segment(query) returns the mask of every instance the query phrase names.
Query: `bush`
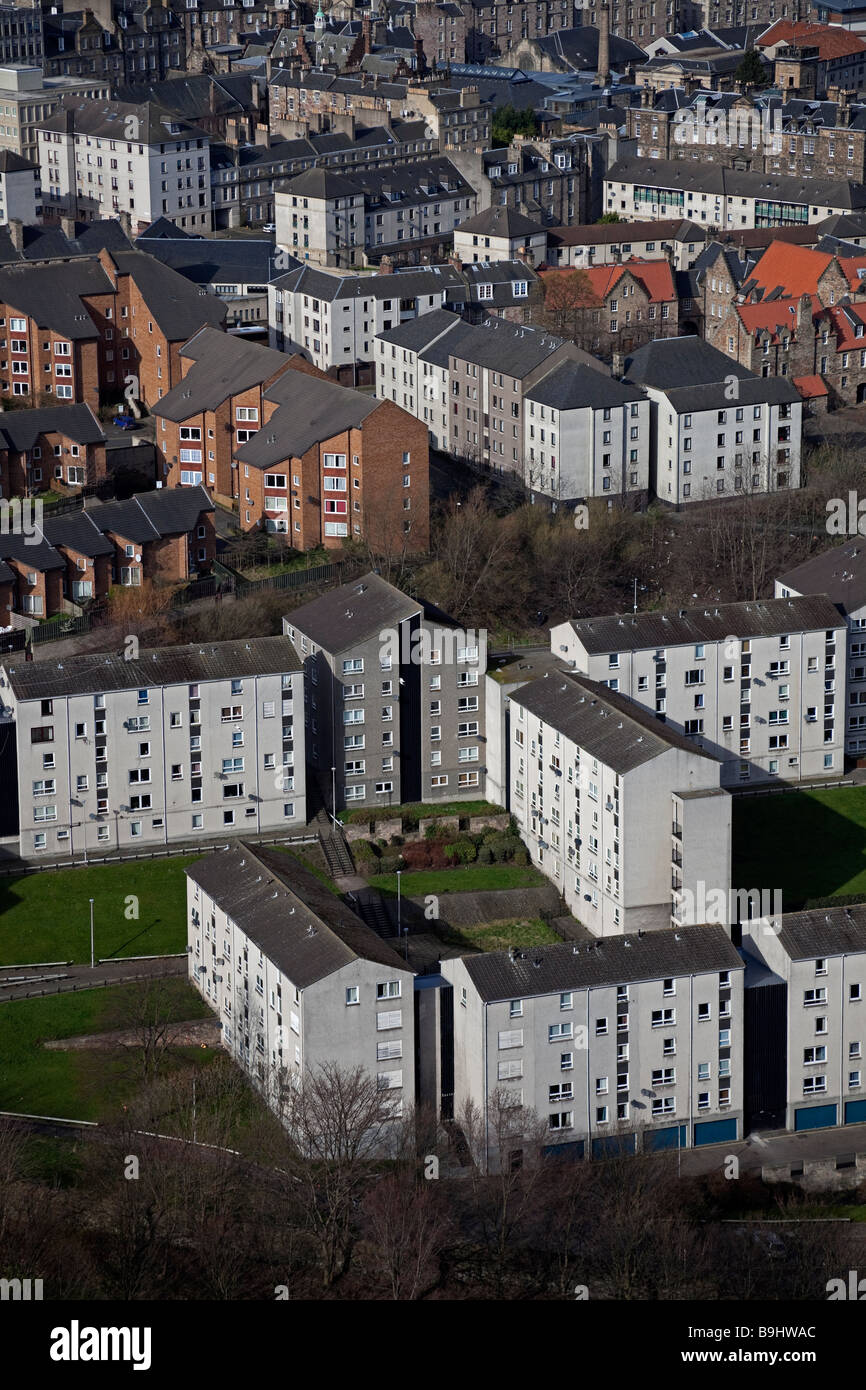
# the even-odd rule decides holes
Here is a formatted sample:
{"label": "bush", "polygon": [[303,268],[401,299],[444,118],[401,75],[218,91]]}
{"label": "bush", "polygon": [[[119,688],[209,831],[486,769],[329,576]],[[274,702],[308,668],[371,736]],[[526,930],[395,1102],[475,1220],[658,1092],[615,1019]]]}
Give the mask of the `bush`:
{"label": "bush", "polygon": [[379,862],[379,872],[383,874],[393,874],[404,867],[404,862],[401,855],[387,856],[383,855]]}
{"label": "bush", "polygon": [[477,858],[478,863],[483,864],[491,864],[493,861],[493,852],[489,845],[483,843],[478,851]]}
{"label": "bush", "polygon": [[529,855],[524,847],[513,854],[513,863],[518,866],[527,866],[529,863]]}
{"label": "bush", "polygon": [[378,861],[381,856],[380,848],[369,841],[363,840],[359,840],[352,843],[352,851],[354,859],[358,862],[367,862]]}
{"label": "bush", "polygon": [[395,834],[390,837],[390,845],[393,847],[402,847],[405,843],[403,835]]}
{"label": "bush", "polygon": [[469,838],[463,838],[445,847],[445,853],[450,860],[455,863],[468,864],[476,860],[477,850],[476,846]]}

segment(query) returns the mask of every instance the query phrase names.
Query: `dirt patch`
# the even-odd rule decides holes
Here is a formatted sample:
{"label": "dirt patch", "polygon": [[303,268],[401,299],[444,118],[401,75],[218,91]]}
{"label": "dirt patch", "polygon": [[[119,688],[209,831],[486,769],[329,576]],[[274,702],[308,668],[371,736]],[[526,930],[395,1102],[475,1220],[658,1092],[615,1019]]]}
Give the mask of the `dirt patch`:
{"label": "dirt patch", "polygon": [[[42,1045],[48,1050],[68,1050],[107,1049],[124,1046],[133,1047],[141,1045],[141,1031],[135,1029],[111,1031],[47,1041]],[[204,1019],[173,1024],[169,1031],[169,1041],[171,1046],[200,1046],[215,1047],[220,1045],[221,1030],[214,1020]]]}

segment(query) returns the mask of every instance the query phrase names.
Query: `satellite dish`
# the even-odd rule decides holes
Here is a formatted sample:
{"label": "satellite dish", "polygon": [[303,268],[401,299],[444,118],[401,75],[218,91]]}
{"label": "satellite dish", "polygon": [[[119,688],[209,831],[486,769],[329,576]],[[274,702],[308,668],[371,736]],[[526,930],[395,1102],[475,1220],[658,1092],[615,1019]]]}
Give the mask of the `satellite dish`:
{"label": "satellite dish", "polygon": [[134,558],[137,563],[140,563],[142,559],[142,555],[139,553],[137,553]]}

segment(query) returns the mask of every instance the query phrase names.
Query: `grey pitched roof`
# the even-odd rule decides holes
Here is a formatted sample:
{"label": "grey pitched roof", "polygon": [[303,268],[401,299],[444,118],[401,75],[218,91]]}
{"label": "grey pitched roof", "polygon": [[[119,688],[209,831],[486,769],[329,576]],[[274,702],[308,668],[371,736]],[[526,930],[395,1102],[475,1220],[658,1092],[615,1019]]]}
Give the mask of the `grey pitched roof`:
{"label": "grey pitched roof", "polygon": [[259,468],[264,468],[292,457],[300,457],[317,442],[328,439],[352,427],[357,427],[384,403],[375,398],[291,368],[265,392],[265,399],[277,403],[279,407],[270,418],[233,456],[241,462]]}
{"label": "grey pitched roof", "polygon": [[92,654],[36,663],[9,661],[4,663],[11,688],[19,700],[145,688],[183,683],[200,683],[213,680],[295,672],[302,668],[288,638],[273,636],[213,643],[192,644],[142,650],[138,660],[127,660],[122,653]]}
{"label": "grey pitched roof", "polygon": [[859,953],[866,953],[866,904],[856,904],[845,907],[823,908],[782,915],[778,937],[779,943],[791,959],[799,960]]}
{"label": "grey pitched roof", "polygon": [[112,293],[114,286],[99,261],[94,258],[83,258],[72,262],[36,264],[21,263],[0,268],[0,300],[23,314],[33,318],[40,327],[49,328],[69,339],[94,339],[99,336],[97,328],[81,301],[83,295]]}
{"label": "grey pitched roof", "polygon": [[180,238],[170,239],[161,233],[154,236],[140,237],[136,242],[136,249],[147,253],[197,285],[207,285],[224,282],[267,283],[271,276],[276,247],[273,238],[194,238],[182,234]]}
{"label": "grey pitched roof", "polygon": [[88,508],[94,524],[104,533],[114,533],[128,541],[141,543],[189,530],[195,524],[202,512],[214,511],[214,505],[205,488],[200,485],[192,488],[168,488],[137,494],[125,500],[100,503]]}
{"label": "grey pitched roof", "polygon": [[780,635],[795,631],[823,630],[838,627],[841,619],[833,603],[823,593],[786,599],[764,599],[666,611],[575,619],[569,624],[589,654],[664,648],[700,642],[724,641],[728,637],[748,638]]}
{"label": "grey pitched roof", "polygon": [[[848,211],[866,207],[866,185],[839,179],[816,178],[736,170],[725,166],[690,160],[653,160],[628,156],[616,162],[606,173],[605,180],[696,193],[725,194],[729,196],[748,196]],[[684,211],[688,214],[691,210],[687,203]]]}
{"label": "grey pitched roof", "polygon": [[643,707],[597,682],[571,674],[551,674],[520,687],[511,694],[510,698],[618,773],[627,773],[676,747],[712,762],[718,761],[696,747],[694,742],[675,732]]}
{"label": "grey pitched roof", "polygon": [[13,559],[24,565],[28,570],[47,571],[66,568],[66,561],[45,539],[41,532],[38,539],[15,533],[4,534],[0,533],[0,556],[4,559]]}
{"label": "grey pitched roof", "polygon": [[5,174],[26,171],[37,172],[37,166],[33,163],[10,149],[1,149],[0,154],[0,172]]}
{"label": "grey pitched roof", "polygon": [[[177,114],[194,123],[213,113],[221,115],[239,114],[252,107],[252,80],[248,74],[237,73],[213,75],[186,73],[147,85],[148,95],[163,109]],[[142,86],[137,82],[117,86],[115,93],[119,100],[131,103],[141,102]]]}
{"label": "grey pitched roof", "polygon": [[458,315],[445,309],[438,309],[431,312],[406,321],[377,336],[381,341],[416,352],[421,351],[444,333],[459,326],[462,321]]}
{"label": "grey pitched roof", "polygon": [[[543,51],[555,60],[561,61],[577,72],[596,72],[598,68],[599,28],[588,25],[576,28],[559,30],[535,41]],[[646,60],[646,53],[632,41],[611,33],[609,39],[610,65],[618,70],[632,63]]]}
{"label": "grey pitched roof", "polygon": [[291,855],[242,843],[200,859],[186,869],[187,875],[200,886],[291,982],[302,990],[359,959],[379,964],[389,971],[407,971],[407,965],[398,954],[361,921],[341,899],[330,892]]}
{"label": "grey pitched roof", "polygon": [[866,605],[866,540],[858,536],[812,557],[799,566],[779,577],[784,586],[802,594],[827,594],[842,613],[849,614]]}
{"label": "grey pitched roof", "polygon": [[552,246],[569,245],[616,245],[652,240],[657,244],[670,238],[682,241],[707,240],[708,229],[683,219],[662,219],[657,221],[645,221],[605,224],[587,224],[552,227],[548,229],[548,241]]}
{"label": "grey pitched roof", "polygon": [[324,167],[318,167],[303,171],[287,181],[283,187],[285,192],[298,196],[304,196],[319,199],[331,199],[360,195],[363,191],[355,182]]}
{"label": "grey pitched roof", "polygon": [[550,993],[744,969],[743,963],[723,926],[714,924],[612,936],[579,945],[563,944],[516,951],[492,952],[463,957],[463,963],[482,999],[489,1001],[531,997]]}
{"label": "grey pitched roof", "polygon": [[266,381],[282,368],[287,367],[290,359],[287,355],[256,342],[228,334],[211,327],[204,327],[183,346],[181,356],[192,361],[184,376],[151,410],[155,416],[178,422],[204,411],[213,411],[228,398]]}
{"label": "grey pitched roof", "polygon": [[19,411],[5,411],[0,414],[0,440],[5,441],[5,447],[20,452],[32,449],[42,434],[59,432],[79,444],[90,444],[104,442],[105,436],[89,405],[76,403]]}
{"label": "grey pitched roof", "polygon": [[354,582],[329,591],[291,612],[287,619],[291,625],[328,653],[338,653],[359,642],[422,611],[423,605],[388,583],[371,571]]}
{"label": "grey pitched roof", "polygon": [[43,530],[46,539],[52,546],[68,548],[80,554],[92,557],[114,554],[114,546],[100,530],[93,518],[90,511],[82,509],[81,511],[67,513],[55,518],[49,517],[44,521]]}
{"label": "grey pitched roof", "polygon": [[[138,123],[138,140],[149,145],[156,145],[184,140],[206,138],[205,133],[176,114],[149,100],[134,102],[107,101],[76,97],[67,97],[51,115],[39,121],[40,128],[55,131],[71,130],[96,137],[122,139],[126,120],[132,116]],[[172,125],[178,128],[174,131],[169,130]]]}
{"label": "grey pitched roof", "polygon": [[391,273],[336,275],[305,264],[276,278],[272,282],[277,288],[292,292],[300,292],[328,302],[349,299],[370,299],[383,300],[429,295],[462,285],[461,274],[451,265],[398,269]]}
{"label": "grey pitched roof", "polygon": [[568,361],[559,364],[526,393],[527,399],[559,411],[588,408],[597,409],[645,399],[645,392],[609,376],[605,368],[597,369],[586,364]]}
{"label": "grey pitched roof", "polygon": [[[461,322],[450,331],[442,346],[450,355],[521,379],[534,370],[563,346],[564,340],[542,330],[513,324],[501,318],[489,317],[477,326]],[[423,351],[421,355],[423,360],[437,360]],[[440,344],[436,342],[429,352],[435,355]],[[587,359],[589,355],[574,349],[574,353]],[[387,339],[388,334],[379,335]]]}
{"label": "grey pitched roof", "polygon": [[[723,382],[727,376],[733,375],[744,381],[755,378],[756,375],[704,340],[693,336],[684,336],[676,338],[656,339],[644,345],[625,360],[625,380],[666,391],[676,387],[701,386]],[[768,380],[762,379],[762,384],[767,386]]]}
{"label": "grey pitched roof", "polygon": [[[669,405],[677,414],[723,409],[731,404],[724,381],[698,386],[669,389],[666,394]],[[801,399],[790,378],[775,377],[763,378],[741,379],[737,399],[742,405],[796,403]]]}
{"label": "grey pitched roof", "polygon": [[523,238],[546,233],[546,228],[540,223],[533,221],[515,209],[507,206],[494,205],[462,222],[459,228],[460,234],[469,233],[501,238]]}
{"label": "grey pitched roof", "polygon": [[203,325],[223,326],[228,311],[223,301],[190,283],[185,277],[145,252],[138,250],[112,252],[112,257],[120,272],[131,274],[147,307],[167,338],[172,341],[184,342]]}

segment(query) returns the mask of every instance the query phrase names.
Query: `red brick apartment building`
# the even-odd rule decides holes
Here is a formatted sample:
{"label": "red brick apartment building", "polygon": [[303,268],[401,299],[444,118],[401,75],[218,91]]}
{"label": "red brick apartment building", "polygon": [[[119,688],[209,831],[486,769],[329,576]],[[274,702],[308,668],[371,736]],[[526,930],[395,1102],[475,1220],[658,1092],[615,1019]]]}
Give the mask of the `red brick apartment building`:
{"label": "red brick apartment building", "polygon": [[364,540],[376,549],[425,552],[429,544],[429,456],[427,427],[396,405],[338,385],[305,360],[204,330],[181,350],[185,376],[154,410],[169,488],[207,485],[236,508],[243,531],[259,529],[284,535],[294,549],[339,548],[347,539]]}
{"label": "red brick apartment building", "polygon": [[226,306],[144,252],[102,249],[97,255],[18,263],[0,267],[0,398],[24,398],[38,406],[75,400],[96,410],[101,404],[122,397],[127,376],[134,376],[138,384],[138,396],[150,407],[180,379],[180,349],[194,328],[207,324],[223,326]]}

